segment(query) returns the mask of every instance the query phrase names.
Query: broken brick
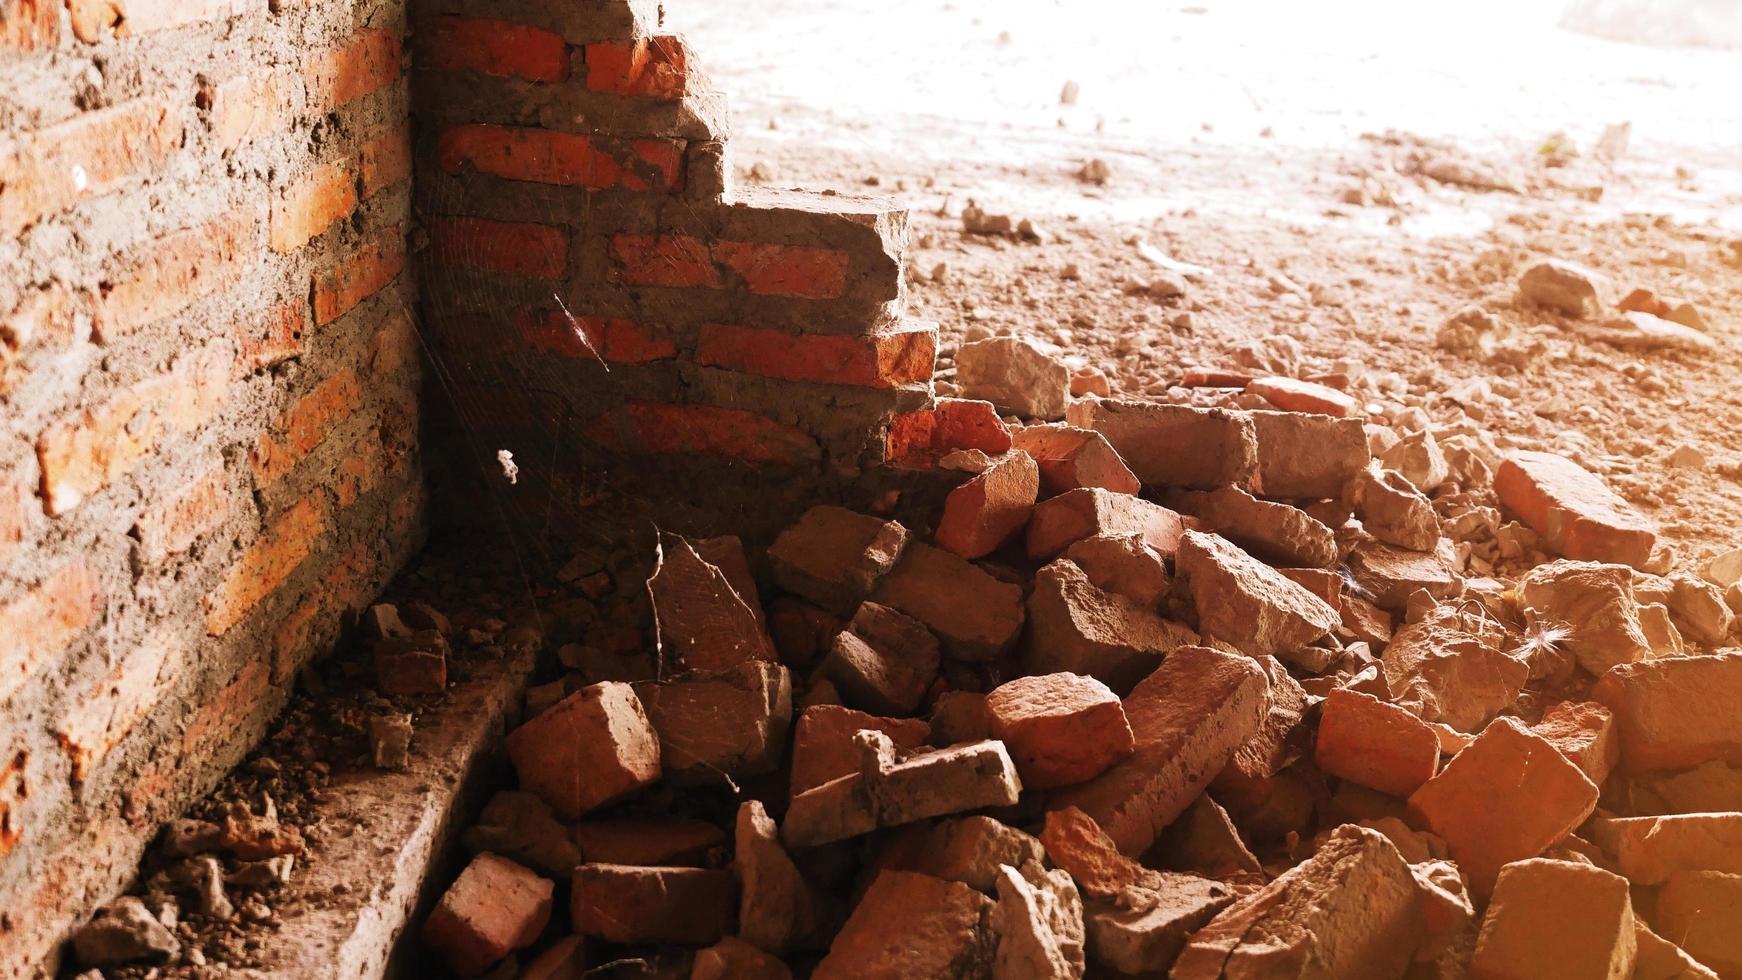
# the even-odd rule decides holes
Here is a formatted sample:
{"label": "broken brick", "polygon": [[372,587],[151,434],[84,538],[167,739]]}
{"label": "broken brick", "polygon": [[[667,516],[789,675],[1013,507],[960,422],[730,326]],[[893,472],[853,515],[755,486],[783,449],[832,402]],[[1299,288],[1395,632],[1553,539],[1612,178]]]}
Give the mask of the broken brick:
{"label": "broken brick", "polygon": [[674,668],[689,670],[723,670],[751,661],[778,662],[778,657],[759,610],[737,592],[727,574],[704,559],[690,542],[676,535],[666,535],[658,568],[648,583],[663,645]]}
{"label": "broken brick", "polygon": [[1177,550],[1186,526],[1179,514],[1141,498],[1097,488],[1084,488],[1065,492],[1036,505],[1029,523],[1026,544],[1029,557],[1038,561],[1055,557],[1075,542],[1093,536],[1141,535],[1144,543],[1161,555],[1171,558]]}
{"label": "broken brick", "polygon": [[1177,496],[1179,507],[1199,519],[1199,530],[1218,533],[1258,558],[1276,565],[1316,568],[1325,568],[1337,564],[1338,552],[1334,531],[1303,511],[1286,504],[1260,500],[1238,487],[1230,486],[1207,492],[1185,492]]}
{"label": "broken brick", "polygon": [[1048,789],[1089,780],[1135,749],[1133,736],[1118,697],[1100,681],[1073,673],[1055,673],[1014,679],[993,690],[986,698],[993,737],[1004,741],[1027,788]]}
{"label": "broken brick", "polygon": [[385,637],[376,643],[373,656],[378,688],[386,696],[438,694],[446,690],[448,645],[442,634],[434,630],[420,630],[399,636]]}
{"label": "broken brick", "polygon": [[799,718],[794,731],[790,785],[794,796],[843,776],[857,773],[860,768],[860,751],[852,739],[859,730],[875,730],[887,735],[898,749],[915,750],[926,743],[931,727],[922,720],[877,717],[839,705],[820,705],[805,709]]}
{"label": "broken brick", "polygon": [[1614,868],[1636,885],[1658,885],[1680,871],[1713,871],[1742,875],[1742,813],[1725,812],[1618,818],[1594,821],[1594,839],[1614,857]]}
{"label": "broken brick", "polygon": [[1408,810],[1413,821],[1443,838],[1476,893],[1487,894],[1503,864],[1535,857],[1569,834],[1592,813],[1598,798],[1598,788],[1551,744],[1508,717],[1492,721],[1481,734],[1408,799]]}
{"label": "broken brick", "polygon": [[992,461],[989,467],[948,494],[934,537],[938,546],[969,559],[982,557],[994,551],[1026,525],[1039,493],[1039,474],[1034,459],[1018,449]]}
{"label": "broken brick", "polygon": [[1117,900],[1092,900],[1086,903],[1086,923],[1089,958],[1123,975],[1144,976],[1161,975],[1175,964],[1188,938],[1236,900],[1235,890],[1227,884],[1192,875],[1151,871],[1142,884],[1129,889]]}
{"label": "broken brick", "polygon": [[576,933],[616,943],[674,943],[699,946],[710,944],[729,932],[736,907],[736,885],[731,871],[696,868],[648,867],[587,863],[575,870],[570,905],[571,925]]}
{"label": "broken brick", "polygon": [[733,779],[766,773],[777,767],[784,755],[792,716],[791,679],[785,667],[761,661],[751,661],[720,671],[692,671],[659,683],[642,684],[635,687],[647,717],[659,737],[661,763],[666,776],[678,783],[718,783],[722,774]]}
{"label": "broken brick", "polygon": [[508,751],[523,788],[540,796],[564,819],[572,820],[657,781],[661,773],[659,739],[633,689],[626,683],[606,682],[585,687],[519,727],[508,736]]}
{"label": "broken brick", "polygon": [[992,928],[998,938],[992,972],[993,980],[1027,980],[1038,977],[1080,980],[1085,970],[1085,937],[1083,903],[1068,873],[1057,870],[1045,871],[1036,861],[1019,872],[1014,866],[1003,866],[998,870],[997,889],[998,900],[991,917]]}
{"label": "broken brick", "polygon": [[927,818],[1016,803],[1022,788],[1017,771],[1002,742],[989,740],[915,752],[902,758],[889,738],[879,733],[866,731],[854,735],[862,751],[862,778],[879,826],[893,826]]}
{"label": "broken brick", "polygon": [[1453,570],[1455,558],[1448,540],[1443,538],[1434,552],[1414,552],[1375,541],[1362,541],[1350,552],[1349,563],[1356,585],[1365,596],[1382,609],[1398,613],[1405,611],[1410,596],[1422,590],[1435,599],[1446,600],[1457,594],[1462,587],[1462,577]]}
{"label": "broken brick", "polygon": [[1135,687],[1122,703],[1135,738],[1135,752],[1093,780],[1053,793],[1048,809],[1077,806],[1098,823],[1126,855],[1141,854],[1153,844],[1158,833],[1184,811],[1241,744],[1257,732],[1266,714],[1268,682],[1262,669],[1249,658],[1203,647],[1182,647],[1170,653],[1157,670]]}
{"label": "broken brick", "polygon": [[956,353],[957,383],[966,398],[990,401],[1001,409],[1025,417],[1056,420],[1064,415],[1069,397],[1070,371],[1060,360],[1031,341],[1009,337],[995,337],[960,345]]}
{"label": "broken brick", "polygon": [[910,977],[966,977],[987,974],[994,956],[995,937],[990,927],[991,899],[966,885],[911,872],[887,870],[877,875],[811,976],[816,980],[899,980]]}
{"label": "broken brick", "polygon": [[1127,691],[1156,668],[1169,651],[1197,642],[1197,635],[1187,627],[1165,619],[1131,599],[1096,588],[1081,569],[1067,559],[1057,559],[1038,571],[1028,602],[1030,630],[1026,667],[1033,672],[1050,673],[1062,671],[1093,677],[1117,691]]}
{"label": "broken brick", "polygon": [[937,676],[939,657],[938,640],[912,619],[888,607],[872,602],[863,603],[846,630],[837,635],[819,668],[819,675],[832,681],[848,703],[878,714],[907,716],[917,709]]}
{"label": "broken brick", "polygon": [[1380,663],[1392,701],[1428,722],[1442,722],[1461,732],[1474,732],[1515,701],[1529,673],[1526,663],[1495,648],[1476,635],[1430,619],[1397,629]]}
{"label": "broken brick", "polygon": [[701,866],[708,864],[711,853],[724,848],[727,838],[721,829],[704,821],[686,818],[641,816],[620,818],[585,820],[572,825],[570,833],[585,862],[595,864]]}
{"label": "broken brick", "polygon": [[1198,613],[1200,634],[1226,642],[1250,656],[1287,655],[1330,632],[1341,621],[1337,613],[1325,602],[1265,564],[1258,561],[1217,535],[1186,531],[1177,561],[1178,572],[1187,581]]}
{"label": "broken brick", "polygon": [[1362,420],[1293,412],[1254,411],[1245,414],[1254,432],[1258,473],[1254,484],[1249,485],[1253,492],[1273,500],[1319,500],[1339,497],[1348,481],[1368,466],[1371,457]]}
{"label": "broken brick", "polygon": [[1172,583],[1165,559],[1145,543],[1140,534],[1117,536],[1098,535],[1075,541],[1065,551],[1063,557],[1077,565],[1095,588],[1125,597],[1147,608],[1156,608],[1169,592]]}
{"label": "broken brick", "polygon": [[961,557],[916,541],[906,549],[896,567],[878,583],[873,599],[913,617],[938,636],[946,654],[957,659],[976,661],[996,659],[1014,642],[1023,625],[1022,586],[1003,582]]}
{"label": "broken brick", "polygon": [[947,880],[959,881],[988,894],[995,891],[999,868],[1004,865],[1019,867],[1046,859],[1046,852],[1040,840],[988,816],[972,815],[942,820],[933,825],[913,824],[894,832],[888,845],[878,857],[876,867],[919,872]]}
{"label": "broken brick", "polygon": [[1431,501],[1395,471],[1369,468],[1357,475],[1351,483],[1352,502],[1365,530],[1382,542],[1409,550],[1424,552],[1434,550],[1441,536],[1438,518]]}
{"label": "broken brick", "polygon": [[540,936],[550,916],[554,883],[507,859],[487,852],[476,855],[445,893],[423,925],[422,940],[444,957],[451,968],[462,977],[478,976],[512,952],[529,946]]}
{"label": "broken brick", "polygon": [[927,739],[934,746],[942,747],[961,742],[978,741],[991,737],[990,718],[986,708],[984,693],[969,691],[944,691],[935,698],[929,721],[930,733]]}
{"label": "broken brick", "polygon": [[1566,757],[1581,768],[1593,783],[1601,787],[1619,762],[1620,744],[1614,733],[1612,712],[1596,702],[1566,702],[1552,704],[1532,730],[1555,746]]}
{"label": "broken brick", "polygon": [[1041,493],[1048,497],[1081,488],[1098,488],[1117,493],[1135,495],[1141,490],[1141,484],[1106,438],[1096,431],[1060,424],[1028,426],[1013,435],[1013,445],[1033,457],[1038,465]]}
{"label": "broken brick", "polygon": [[1327,385],[1292,378],[1271,376],[1252,379],[1243,389],[1246,394],[1262,397],[1278,409],[1289,412],[1310,413],[1338,417],[1354,416],[1360,413],[1359,403],[1351,396]]}
{"label": "broken brick", "polygon": [[1324,772],[1394,796],[1406,797],[1435,775],[1440,755],[1438,738],[1432,729],[1409,711],[1367,695],[1345,690],[1336,690],[1324,700],[1315,749],[1315,761]]}
{"label": "broken brick", "polygon": [[581,863],[581,853],[571,839],[567,828],[556,819],[548,804],[532,793],[504,791],[493,796],[475,823],[465,831],[461,842],[472,852],[491,852],[532,868],[549,877],[565,876]]}
{"label": "broken brick", "polygon": [[1222,879],[1245,875],[1262,875],[1263,870],[1257,858],[1246,845],[1226,811],[1207,793],[1200,796],[1160,834],[1156,843],[1145,857],[1165,869]]}
{"label": "broken brick", "polygon": [[1591,698],[1611,709],[1620,743],[1622,765],[1630,771],[1687,768],[1713,761],[1742,766],[1742,714],[1735,710],[1738,692],[1742,692],[1742,654],[1649,660],[1617,666],[1605,673],[1591,690]]}
{"label": "broken brick", "polygon": [[1631,571],[1622,565],[1559,560],[1531,569],[1519,583],[1519,599],[1528,623],[1566,630],[1564,647],[1586,671],[1598,676],[1614,665],[1653,657],[1653,641],[1647,636],[1633,588]]}
{"label": "broken brick", "polygon": [[1072,426],[1100,431],[1144,486],[1207,489],[1229,484],[1250,484],[1259,469],[1258,439],[1248,414],[1185,405],[1090,399],[1071,404],[1066,418]]}
{"label": "broken brick", "polygon": [[782,532],[767,552],[774,578],[781,587],[839,616],[850,616],[877,583],[896,564],[908,542],[908,532],[899,524],[827,504],[810,508],[796,524]]}
{"label": "broken brick", "polygon": [[[1742,875],[1717,872],[1691,871],[1671,875],[1657,895],[1654,924],[1666,935],[1675,937],[1676,944],[1701,966],[1723,977],[1742,975],[1742,937],[1735,925],[1742,918]],[[1689,971],[1679,977],[1710,975]]]}
{"label": "broken brick", "polygon": [[780,843],[776,826],[759,801],[748,801],[740,806],[736,820],[734,869],[740,884],[738,936],[758,947],[774,954],[786,954],[809,936],[816,928],[816,903],[810,887]]}
{"label": "broken brick", "polygon": [[1507,456],[1494,475],[1494,489],[1502,505],[1539,534],[1544,544],[1567,558],[1582,561],[1613,562],[1641,569],[1648,564],[1656,542],[1657,529],[1654,523],[1612,491],[1599,478],[1568,458],[1550,453],[1520,451]]}
{"label": "broken brick", "polygon": [[1546,976],[1631,978],[1637,948],[1634,917],[1626,879],[1595,867],[1564,861],[1533,859],[1510,863],[1500,870],[1470,964],[1470,977],[1486,980],[1535,980]]}

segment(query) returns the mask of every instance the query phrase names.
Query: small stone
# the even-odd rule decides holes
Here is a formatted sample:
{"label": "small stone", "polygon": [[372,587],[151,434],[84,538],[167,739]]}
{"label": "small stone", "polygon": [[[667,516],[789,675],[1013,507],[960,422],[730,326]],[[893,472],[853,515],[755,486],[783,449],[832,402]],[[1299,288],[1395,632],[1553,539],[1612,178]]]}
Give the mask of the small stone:
{"label": "small stone", "polygon": [[121,896],[101,907],[93,918],[74,933],[71,944],[78,963],[88,967],[112,967],[139,961],[160,962],[180,955],[181,945],[173,933],[149,912],[143,902],[135,896]]}
{"label": "small stone", "polygon": [[421,934],[424,942],[443,956],[455,973],[465,977],[478,976],[514,951],[533,944],[549,921],[554,883],[513,862],[493,854],[482,853],[475,856],[427,918]]}
{"label": "small stone", "polygon": [[1606,282],[1596,273],[1571,263],[1547,258],[1535,264],[1525,271],[1519,280],[1519,295],[1524,301],[1577,318],[1598,315],[1602,310]]}
{"label": "small stone", "polygon": [[409,767],[410,755],[410,745],[413,733],[412,715],[403,713],[371,716],[370,723],[371,757],[377,769],[401,771]]}
{"label": "small stone", "polygon": [[1027,788],[1049,789],[1089,780],[1134,750],[1134,739],[1118,697],[1098,680],[1073,673],[1056,673],[1010,680],[986,696],[993,737],[1004,741]]}
{"label": "small stone", "polygon": [[673,943],[703,947],[719,940],[727,931],[737,907],[735,881],[730,871],[697,868],[647,867],[589,863],[575,869],[570,911],[574,932],[614,943]]}
{"label": "small stone", "polygon": [[1056,420],[1064,416],[1069,398],[1070,370],[1064,363],[1033,342],[1012,337],[997,337],[961,345],[956,355],[957,381],[965,398],[990,401],[1001,409],[1024,417]]}
{"label": "small stone", "polygon": [[1631,978],[1637,951],[1634,916],[1626,880],[1596,867],[1562,861],[1536,859],[1514,862],[1502,868],[1480,930],[1470,968],[1470,977],[1485,980],[1531,980],[1547,977]]}

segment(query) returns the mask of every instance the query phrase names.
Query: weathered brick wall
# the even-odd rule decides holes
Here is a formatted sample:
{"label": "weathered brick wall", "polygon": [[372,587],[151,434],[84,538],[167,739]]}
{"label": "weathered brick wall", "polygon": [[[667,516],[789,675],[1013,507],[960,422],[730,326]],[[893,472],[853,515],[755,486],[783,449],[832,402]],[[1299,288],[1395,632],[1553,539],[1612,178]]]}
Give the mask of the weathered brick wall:
{"label": "weathered brick wall", "polygon": [[146,838],[241,756],[281,705],[300,663],[332,642],[344,612],[374,595],[416,542],[423,506],[417,446],[418,348],[411,318],[417,305],[406,266],[411,162],[402,0],[0,0],[0,382],[0,977],[32,976],[70,926],[129,879]]}
{"label": "weathered brick wall", "polygon": [[937,330],[905,318],[901,262],[907,215],[883,202],[833,195],[735,193],[729,185],[724,109],[681,39],[661,33],[659,5],[639,0],[550,4],[532,0],[419,0],[413,18],[418,210],[429,239],[422,298],[442,373],[451,431],[439,442],[456,475],[492,474],[498,449],[511,451],[521,473],[512,491],[500,479],[484,490],[557,532],[594,525],[599,515],[581,505],[602,487],[689,496],[703,510],[740,511],[725,523],[742,533],[750,511],[787,491],[853,476],[882,461],[891,417],[930,405]]}

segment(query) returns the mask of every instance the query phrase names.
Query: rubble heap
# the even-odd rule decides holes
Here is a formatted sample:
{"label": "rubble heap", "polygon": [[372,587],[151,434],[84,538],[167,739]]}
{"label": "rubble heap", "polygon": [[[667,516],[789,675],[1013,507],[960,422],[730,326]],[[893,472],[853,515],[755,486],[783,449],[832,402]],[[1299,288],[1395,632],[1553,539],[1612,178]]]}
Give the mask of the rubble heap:
{"label": "rubble heap", "polygon": [[[616,583],[627,614],[601,615],[558,652],[565,672],[529,693],[526,720],[507,740],[520,789],[499,794],[465,838],[476,854],[425,923],[421,938],[462,976],[562,978],[613,963],[611,975],[715,977],[1079,977],[1085,975],[1404,977],[1717,976],[1742,970],[1733,913],[1742,887],[1742,729],[1731,694],[1742,687],[1742,655],[1728,649],[1742,588],[1678,572],[1647,519],[1573,460],[1538,452],[1502,453],[1470,425],[1398,431],[1364,421],[1348,393],[1297,379],[1200,374],[1198,389],[1223,405],[1072,398],[1070,372],[1047,369],[1045,352],[988,340],[958,353],[959,377],[997,379],[991,402],[946,398],[915,420],[904,464],[965,472],[928,529],[827,504],[807,511],[765,549],[665,534],[647,583]],[[434,643],[384,640],[378,653],[384,680],[405,649]],[[1030,424],[1000,420],[996,407],[1043,418]]]}

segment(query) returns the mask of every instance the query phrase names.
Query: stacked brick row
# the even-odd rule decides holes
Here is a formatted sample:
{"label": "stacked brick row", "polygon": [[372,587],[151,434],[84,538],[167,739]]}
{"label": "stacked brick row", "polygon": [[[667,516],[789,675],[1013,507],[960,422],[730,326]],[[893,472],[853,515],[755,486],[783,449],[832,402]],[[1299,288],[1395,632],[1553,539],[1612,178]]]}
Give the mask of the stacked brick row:
{"label": "stacked brick row", "polygon": [[0,10],[0,308],[0,977],[26,977],[93,905],[117,891],[156,828],[211,785],[258,737],[309,655],[331,644],[343,616],[375,594],[415,544],[423,507],[417,448],[418,349],[406,257],[411,161],[402,5],[298,0],[12,0]]}
{"label": "stacked brick row", "polygon": [[709,473],[851,473],[883,461],[889,419],[930,404],[936,327],[906,319],[899,261],[907,235],[905,214],[878,202],[831,195],[735,194],[729,190],[722,108],[680,38],[660,34],[656,4],[636,2],[546,5],[525,0],[437,0],[417,19],[415,109],[420,116],[418,202],[431,242],[423,296],[467,451],[486,470],[498,449],[512,452],[524,481],[559,481],[556,498],[581,492],[575,471],[595,459],[691,461]]}

